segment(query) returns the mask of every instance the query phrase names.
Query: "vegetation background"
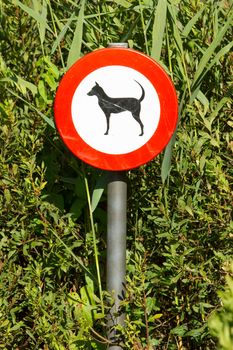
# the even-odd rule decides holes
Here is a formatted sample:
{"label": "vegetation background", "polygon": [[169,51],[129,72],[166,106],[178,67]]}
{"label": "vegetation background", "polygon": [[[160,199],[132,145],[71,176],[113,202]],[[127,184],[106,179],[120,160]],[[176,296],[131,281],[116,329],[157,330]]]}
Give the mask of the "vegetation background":
{"label": "vegetation background", "polygon": [[101,0],[60,1],[48,0],[2,0],[0,4],[1,12],[0,109],[1,113],[0,184],[1,188],[0,275],[0,349],[34,349],[47,350],[106,349],[105,319],[108,309],[105,288],[106,225],[106,198],[104,187],[107,181],[105,173],[81,163],[71,155],[63,145],[54,127],[53,118],[53,101],[59,81],[66,70],[79,57],[93,50],[107,46],[111,42],[128,42],[129,46],[150,55],[161,63],[175,84],[179,100],[179,125],[176,134],[164,153],[148,164],[128,173],[127,293],[123,306],[127,314],[125,328],[121,330],[125,349],[143,350],[160,349],[233,349],[233,345],[232,217],[232,130],[233,122],[231,112],[232,78],[232,1],[228,0]]}

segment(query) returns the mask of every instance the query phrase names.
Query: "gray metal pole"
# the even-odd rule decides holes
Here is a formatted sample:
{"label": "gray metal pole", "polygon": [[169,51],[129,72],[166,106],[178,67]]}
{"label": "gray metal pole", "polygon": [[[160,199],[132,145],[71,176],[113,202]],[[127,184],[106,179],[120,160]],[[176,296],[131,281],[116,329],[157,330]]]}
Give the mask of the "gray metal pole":
{"label": "gray metal pole", "polygon": [[[110,178],[107,189],[107,199],[108,203],[107,208],[107,213],[108,217],[107,222],[107,289],[111,294],[114,300],[114,304],[111,309],[108,320],[108,338],[114,343],[116,339],[116,330],[114,329],[117,324],[124,326],[124,314],[119,315],[120,309],[120,303],[124,296],[126,265],[126,231],[127,191],[126,175],[125,172],[115,172],[110,174]],[[110,345],[108,349],[115,350],[119,350],[123,348],[118,345]]]}
{"label": "gray metal pole", "polygon": [[[122,348],[117,341],[116,331],[115,326],[118,325],[124,326],[124,314],[120,314],[120,305],[121,301],[124,297],[126,266],[126,231],[127,221],[126,217],[127,205],[127,193],[126,172],[109,172],[109,180],[107,188],[107,247],[107,290],[112,295],[114,303],[111,309],[108,319],[108,339],[113,343],[107,348],[110,350],[121,350]],[[108,47],[128,47],[127,43],[113,43],[108,45]]]}

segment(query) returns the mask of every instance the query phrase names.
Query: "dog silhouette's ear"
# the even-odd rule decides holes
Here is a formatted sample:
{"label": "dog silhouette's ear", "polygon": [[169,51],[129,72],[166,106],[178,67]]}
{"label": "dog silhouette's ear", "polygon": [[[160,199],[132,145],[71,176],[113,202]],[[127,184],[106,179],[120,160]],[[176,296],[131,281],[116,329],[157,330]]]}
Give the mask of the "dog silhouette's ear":
{"label": "dog silhouette's ear", "polygon": [[100,85],[96,82],[94,83],[98,86]]}

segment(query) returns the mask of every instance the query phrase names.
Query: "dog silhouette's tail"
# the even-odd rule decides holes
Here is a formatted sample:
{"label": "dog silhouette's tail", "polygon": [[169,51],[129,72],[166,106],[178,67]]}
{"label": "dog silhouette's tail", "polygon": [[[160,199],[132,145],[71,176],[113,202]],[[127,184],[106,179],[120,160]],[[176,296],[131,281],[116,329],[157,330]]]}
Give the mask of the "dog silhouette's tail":
{"label": "dog silhouette's tail", "polygon": [[144,98],[145,96],[145,92],[144,89],[141,84],[137,81],[135,80],[136,83],[140,86],[142,90],[142,94],[139,100],[140,103]]}

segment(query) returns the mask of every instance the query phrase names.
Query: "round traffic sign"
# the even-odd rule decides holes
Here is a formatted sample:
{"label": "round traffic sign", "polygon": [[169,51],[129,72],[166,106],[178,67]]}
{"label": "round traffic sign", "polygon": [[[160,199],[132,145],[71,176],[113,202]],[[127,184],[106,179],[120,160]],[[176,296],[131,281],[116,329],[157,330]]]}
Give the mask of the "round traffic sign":
{"label": "round traffic sign", "polygon": [[84,56],[75,63],[62,78],[57,91],[54,105],[55,123],[63,141],[73,154],[85,162],[95,167],[107,170],[128,170],[143,165],[158,155],[168,143],[176,127],[178,111],[178,106],[176,94],[172,81],[161,66],[155,61],[146,55],[134,50],[123,48],[108,48],[95,51]]}

